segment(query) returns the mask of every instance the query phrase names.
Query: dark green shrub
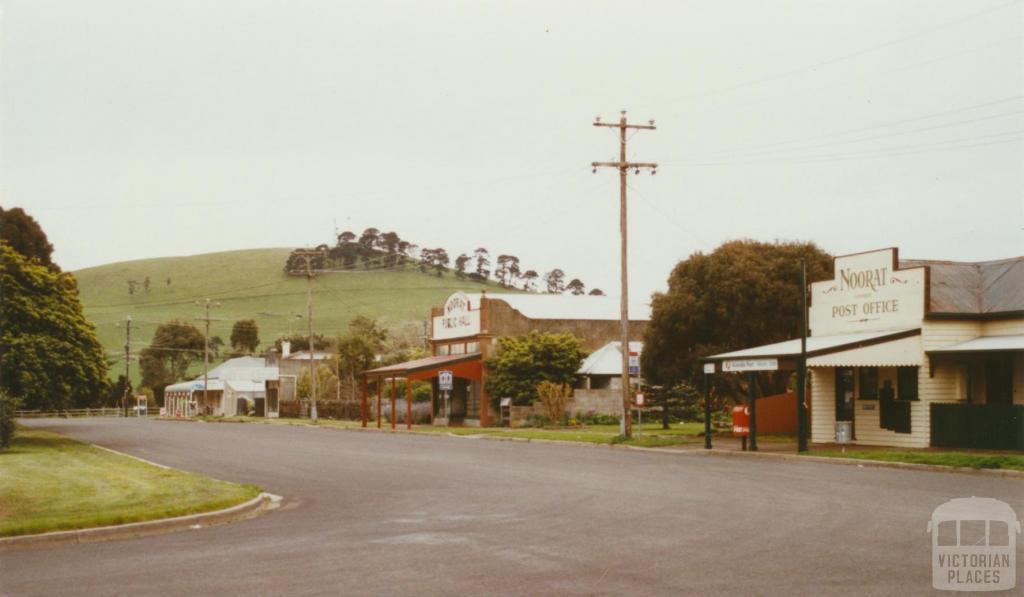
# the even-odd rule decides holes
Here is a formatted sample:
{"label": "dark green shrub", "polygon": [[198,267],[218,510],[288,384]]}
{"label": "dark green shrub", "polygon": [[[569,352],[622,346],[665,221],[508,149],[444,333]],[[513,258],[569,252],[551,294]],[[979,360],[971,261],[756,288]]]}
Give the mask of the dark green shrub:
{"label": "dark green shrub", "polygon": [[19,405],[19,401],[10,397],[4,392],[0,392],[0,449],[7,448],[14,436],[17,428],[17,424],[15,420],[15,411]]}

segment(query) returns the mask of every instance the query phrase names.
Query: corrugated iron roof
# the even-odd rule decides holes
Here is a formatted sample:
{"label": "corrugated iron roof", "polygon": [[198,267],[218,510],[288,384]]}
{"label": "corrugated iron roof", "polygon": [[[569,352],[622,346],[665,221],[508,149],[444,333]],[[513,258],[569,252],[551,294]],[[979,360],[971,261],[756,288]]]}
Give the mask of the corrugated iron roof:
{"label": "corrugated iron roof", "polygon": [[[610,342],[589,355],[583,362],[576,373],[580,375],[622,375],[622,363],[621,342]],[[641,353],[643,348],[643,343],[638,341],[630,341],[629,346],[630,352]]]}
{"label": "corrugated iron roof", "polygon": [[[488,293],[484,295],[476,295],[472,303],[477,306],[481,297],[500,300],[530,319],[606,320],[620,320],[620,300],[607,296],[540,294],[496,294]],[[648,321],[650,317],[650,305],[630,304],[629,309],[630,321]]]}
{"label": "corrugated iron roof", "polygon": [[998,335],[996,336],[985,336],[928,351],[930,353],[949,353],[972,352],[1005,351],[1024,351],[1024,335]]}
{"label": "corrugated iron roof", "polygon": [[972,263],[929,260],[900,260],[900,268],[928,266],[930,281],[930,312],[944,314],[966,314],[982,315],[1024,311],[1024,256],[1007,259]]}

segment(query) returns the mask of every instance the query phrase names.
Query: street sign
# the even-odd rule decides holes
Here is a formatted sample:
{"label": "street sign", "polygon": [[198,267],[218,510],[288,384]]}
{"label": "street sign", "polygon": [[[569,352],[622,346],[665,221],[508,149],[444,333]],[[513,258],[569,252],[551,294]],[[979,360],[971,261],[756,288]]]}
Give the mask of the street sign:
{"label": "street sign", "polygon": [[640,370],[639,354],[635,352],[630,352],[628,356],[628,371],[630,376],[639,376]]}
{"label": "street sign", "polygon": [[722,362],[722,368],[723,372],[769,371],[773,371],[778,369],[778,358],[763,358],[761,359],[748,359],[726,360]]}
{"label": "street sign", "polygon": [[637,393],[636,396],[636,405],[641,407],[644,406],[644,402],[645,398],[643,393]]}
{"label": "street sign", "polygon": [[705,363],[703,366],[703,373],[706,374],[714,374],[715,372],[715,367],[714,363]]}
{"label": "street sign", "polygon": [[454,377],[452,371],[444,370],[446,371],[439,371],[438,375],[439,385],[439,390],[445,392],[453,390],[453,381]]}

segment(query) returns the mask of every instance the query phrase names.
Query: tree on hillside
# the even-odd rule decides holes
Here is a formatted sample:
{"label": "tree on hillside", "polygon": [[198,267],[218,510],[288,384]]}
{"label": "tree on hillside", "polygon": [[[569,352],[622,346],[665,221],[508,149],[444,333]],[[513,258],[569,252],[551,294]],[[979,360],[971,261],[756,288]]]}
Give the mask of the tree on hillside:
{"label": "tree on hillside", "polygon": [[[701,377],[699,357],[785,340],[799,335],[801,322],[801,260],[807,261],[807,283],[829,278],[832,258],[812,243],[767,243],[748,240],[726,242],[710,254],[698,252],[677,264],[669,276],[667,293],[655,293],[652,303],[652,317],[644,337],[645,346],[641,358],[645,378],[654,385],[673,386],[686,381],[697,388]],[[759,385],[773,392],[785,390],[788,374],[762,375]],[[734,392],[743,380],[731,375],[715,375],[716,391]]]}
{"label": "tree on hillside", "polygon": [[24,257],[28,261],[60,270],[51,260],[54,248],[48,240],[47,236],[36,220],[21,208],[13,208],[6,211],[0,206],[0,238],[7,242],[10,247]]}
{"label": "tree on hillside", "polygon": [[341,376],[348,378],[352,401],[359,400],[357,377],[359,373],[372,367],[378,354],[382,352],[387,336],[387,332],[377,326],[377,321],[358,314],[349,324],[348,331],[337,339],[337,368]]}
{"label": "tree on hillside", "polygon": [[598,288],[593,288],[588,294],[588,295],[593,296],[605,296],[605,294],[602,290]]}
{"label": "tree on hillside", "polygon": [[531,269],[523,273],[522,277],[524,281],[523,284],[523,290],[530,292],[536,291],[535,280],[540,276],[536,271]]}
{"label": "tree on hillside", "polygon": [[220,354],[220,350],[224,345],[224,341],[219,335],[215,335],[210,338],[209,345],[213,358],[219,358]]}
{"label": "tree on hillside", "polygon": [[577,278],[573,278],[566,286],[566,290],[570,291],[572,295],[576,295],[577,296],[585,294],[585,286],[583,282]]}
{"label": "tree on hillside", "polygon": [[191,364],[203,358],[205,339],[201,332],[193,324],[180,320],[172,320],[158,326],[149,347],[143,349],[140,354],[140,367],[142,374],[142,384],[153,389],[158,401],[161,405],[165,386],[184,379]]}
{"label": "tree on hillside", "polygon": [[545,274],[544,279],[546,286],[546,292],[552,294],[559,294],[565,291],[564,279],[565,275],[561,269],[557,268]]}
{"label": "tree on hillside", "polygon": [[449,257],[445,249],[441,248],[437,248],[432,257],[432,262],[435,272],[438,277],[441,277],[450,261]]}
{"label": "tree on hillside", "polygon": [[235,322],[232,328],[230,338],[231,346],[237,351],[250,354],[255,353],[259,344],[258,326],[254,319],[243,319]]}
{"label": "tree on hillside", "polygon": [[474,251],[474,257],[476,261],[476,268],[475,275],[472,277],[479,282],[485,282],[490,274],[490,270],[486,268],[490,263],[488,250],[486,248],[480,247]]}
{"label": "tree on hillside", "polygon": [[352,243],[358,238],[353,232],[349,231],[345,231],[337,236],[338,245],[342,245]]}
{"label": "tree on hillside", "polygon": [[385,264],[388,268],[397,265],[399,256],[398,251],[399,244],[401,240],[398,234],[392,231],[381,234],[379,238],[379,245],[385,252]]}
{"label": "tree on hillside", "polygon": [[495,271],[495,275],[500,285],[510,288],[514,286],[515,281],[520,277],[521,272],[519,258],[513,255],[502,254],[497,259],[497,267]]}
{"label": "tree on hillside", "polygon": [[370,227],[364,230],[358,241],[361,248],[360,255],[364,268],[369,270],[376,254],[376,250],[378,243],[380,233],[378,229]]}
{"label": "tree on hillside", "polygon": [[496,352],[484,362],[488,372],[486,386],[494,407],[498,408],[501,398],[510,397],[514,405],[526,406],[539,399],[536,386],[545,381],[557,384],[571,384],[586,354],[583,348],[582,340],[571,334],[563,333],[544,333],[533,331],[523,336],[509,336],[498,338]]}
{"label": "tree on hillside", "polygon": [[455,274],[457,278],[464,278],[466,274],[466,265],[470,262],[471,258],[463,252],[456,258],[455,263]]}
{"label": "tree on hillside", "polygon": [[2,292],[0,303],[0,391],[21,402],[25,409],[60,409],[94,406],[103,400],[107,387],[107,363],[93,326],[84,315],[75,278],[69,273],[64,273],[27,258],[7,244],[6,240],[0,240],[0,288]]}

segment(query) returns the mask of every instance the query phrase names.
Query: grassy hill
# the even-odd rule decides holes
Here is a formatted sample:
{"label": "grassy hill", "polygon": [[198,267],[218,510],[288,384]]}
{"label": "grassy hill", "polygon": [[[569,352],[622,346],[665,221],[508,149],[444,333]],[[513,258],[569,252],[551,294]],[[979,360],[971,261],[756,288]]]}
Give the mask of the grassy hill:
{"label": "grassy hill", "polygon": [[[221,304],[211,310],[211,317],[219,318],[211,324],[211,336],[219,336],[228,344],[233,323],[239,319],[251,318],[257,321],[262,346],[267,346],[281,335],[288,335],[290,320],[294,332],[306,332],[306,278],[286,276],[282,270],[290,248],[248,250],[122,262],[75,271],[86,316],[96,325],[99,338],[109,356],[116,361],[111,370],[113,378],[124,369],[124,318],[130,313],[132,317],[132,351],[137,352],[149,344],[157,325],[175,318],[189,320],[202,330],[204,309],[194,302],[209,298]],[[478,292],[484,285],[454,278],[450,272],[441,278],[408,269],[399,271],[379,270],[323,274],[314,281],[314,327],[316,332],[332,337],[343,331],[357,313],[374,318],[394,333],[414,337],[422,334],[431,306],[439,305],[455,290]],[[132,296],[128,293],[128,281],[132,279],[139,281],[139,288]],[[149,291],[143,289],[142,282],[147,276],[150,280]],[[138,384],[137,368],[133,363],[133,377]]]}

